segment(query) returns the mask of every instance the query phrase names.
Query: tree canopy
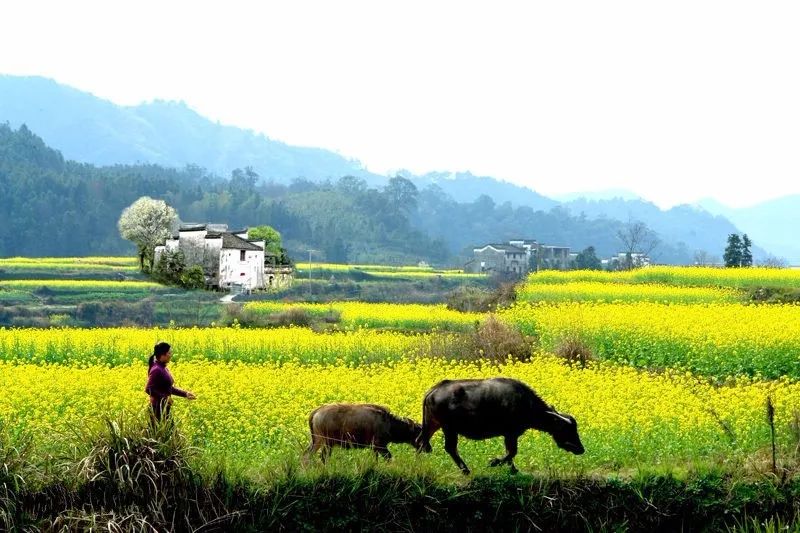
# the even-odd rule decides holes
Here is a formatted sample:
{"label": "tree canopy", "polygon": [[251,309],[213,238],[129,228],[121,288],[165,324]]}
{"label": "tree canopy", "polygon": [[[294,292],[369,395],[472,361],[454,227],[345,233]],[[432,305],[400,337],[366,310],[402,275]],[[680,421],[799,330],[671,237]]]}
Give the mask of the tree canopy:
{"label": "tree canopy", "polygon": [[[461,264],[471,257],[473,246],[519,238],[533,238],[542,243],[569,246],[577,250],[593,245],[599,257],[615,254],[620,250],[616,235],[625,225],[617,220],[576,217],[560,207],[545,211],[498,202],[485,195],[471,202],[457,202],[435,184],[420,190],[402,176],[391,179],[385,187],[369,186],[360,178],[347,175],[334,181],[314,182],[299,177],[288,185],[265,179],[248,168],[233,171],[228,178],[216,176],[195,165],[177,169],[142,164],[100,167],[68,161],[25,127],[15,130],[0,123],[0,255],[57,256],[119,254],[130,253],[136,248],[120,236],[116,226],[121,212],[145,194],[172,205],[186,221],[227,223],[230,227],[267,225],[280,232],[281,243],[291,257],[303,257],[310,249],[319,250],[319,260],[359,262]],[[666,262],[691,262],[690,251],[664,244],[659,247],[660,259]]]}
{"label": "tree canopy", "polygon": [[133,242],[137,246],[140,262],[140,268],[144,270],[146,261],[148,268],[152,269],[155,247],[161,244],[171,236],[178,219],[176,211],[162,200],[156,200],[147,196],[143,196],[137,200],[123,211],[118,222],[118,228],[122,237]]}
{"label": "tree canopy", "polygon": [[601,260],[596,255],[594,246],[589,246],[577,254],[575,261],[575,268],[586,270],[600,270],[602,266]]}

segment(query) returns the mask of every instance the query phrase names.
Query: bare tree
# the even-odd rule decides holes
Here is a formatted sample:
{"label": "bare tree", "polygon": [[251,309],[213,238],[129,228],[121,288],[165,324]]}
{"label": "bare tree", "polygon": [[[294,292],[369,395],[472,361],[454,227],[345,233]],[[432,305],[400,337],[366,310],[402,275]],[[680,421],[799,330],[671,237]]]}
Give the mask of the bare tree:
{"label": "bare tree", "polygon": [[617,235],[623,246],[623,251],[625,254],[625,258],[621,264],[622,268],[628,270],[638,266],[635,258],[638,253],[648,257],[651,253],[660,243],[658,236],[644,222],[638,221],[629,220],[622,229],[618,230]]}
{"label": "bare tree", "polygon": [[696,250],[694,254],[694,266],[711,266],[716,265],[720,263],[719,257],[711,254],[705,250]]}
{"label": "bare tree", "polygon": [[763,259],[758,262],[758,266],[768,268],[787,268],[788,264],[786,260],[782,258],[770,255]]}

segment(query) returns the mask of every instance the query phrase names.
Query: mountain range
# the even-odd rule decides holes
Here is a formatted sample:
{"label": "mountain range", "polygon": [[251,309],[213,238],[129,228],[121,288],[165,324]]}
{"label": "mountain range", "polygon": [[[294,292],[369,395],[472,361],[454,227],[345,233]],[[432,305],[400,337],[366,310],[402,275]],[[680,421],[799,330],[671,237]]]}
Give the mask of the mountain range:
{"label": "mountain range", "polygon": [[[252,131],[218,123],[205,118],[183,103],[156,101],[135,106],[121,106],[46,78],[0,75],[0,120],[15,128],[24,124],[68,159],[98,165],[149,163],[179,168],[194,164],[220,176],[228,176],[233,169],[249,166],[264,179],[284,184],[301,177],[313,181],[335,180],[346,175],[357,176],[373,186],[384,186],[389,178],[368,171],[359,161],[321,148],[292,146]],[[800,264],[800,248],[791,231],[800,220],[800,195],[787,197],[746,209],[732,209],[710,200],[693,206],[683,205],[666,210],[623,191],[606,191],[599,193],[578,193],[557,199],[549,198],[531,189],[487,176],[476,176],[468,172],[433,172],[422,175],[400,170],[399,174],[412,181],[417,187],[438,189],[458,202],[472,202],[485,196],[498,205],[525,206],[537,211],[561,208],[574,215],[600,219],[641,220],[658,233],[663,241],[690,254],[698,249],[721,258],[728,233],[748,233],[756,245],[753,251],[757,260],[772,254]],[[520,228],[525,237],[536,237],[536,228]]]}

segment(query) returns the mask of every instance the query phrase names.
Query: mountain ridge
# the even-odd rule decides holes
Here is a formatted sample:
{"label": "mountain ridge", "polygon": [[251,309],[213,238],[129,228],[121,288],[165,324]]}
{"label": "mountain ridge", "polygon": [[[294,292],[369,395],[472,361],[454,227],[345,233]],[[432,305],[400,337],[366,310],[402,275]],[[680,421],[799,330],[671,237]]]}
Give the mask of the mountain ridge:
{"label": "mountain ridge", "polygon": [[[188,165],[197,165],[219,175],[227,175],[235,168],[250,166],[264,179],[285,183],[300,178],[316,181],[335,180],[344,175],[352,175],[364,179],[370,186],[384,186],[389,177],[368,172],[360,162],[321,148],[291,146],[260,133],[214,122],[204,117],[182,102],[156,100],[133,106],[121,106],[46,78],[0,75],[0,120],[15,126],[25,124],[49,145],[61,151],[66,159],[98,165],[149,163],[178,168]],[[573,214],[620,219],[640,218],[669,241],[684,244],[688,250],[702,250],[721,256],[726,232],[747,232],[759,246],[775,235],[760,226],[756,215],[723,215],[735,223],[716,219],[723,213],[695,212],[689,206],[662,210],[647,200],[626,198],[598,199],[597,192],[575,193],[576,198],[566,201],[549,198],[528,187],[468,172],[431,172],[419,175],[403,170],[396,173],[411,180],[420,188],[436,187],[458,202],[473,202],[485,195],[498,205],[526,206],[536,210],[546,210],[561,206]],[[800,263],[800,251],[785,245],[791,235],[769,240],[770,250]],[[700,230],[702,226],[715,228],[706,239]],[[760,249],[755,257],[763,257],[768,253]]]}

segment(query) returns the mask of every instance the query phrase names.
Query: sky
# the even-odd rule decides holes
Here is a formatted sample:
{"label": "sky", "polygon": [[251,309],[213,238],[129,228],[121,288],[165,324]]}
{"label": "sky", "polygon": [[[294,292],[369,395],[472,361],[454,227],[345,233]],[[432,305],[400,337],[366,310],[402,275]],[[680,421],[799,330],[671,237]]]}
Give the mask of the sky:
{"label": "sky", "polygon": [[28,1],[0,3],[0,74],[44,76],[126,106],[156,99],[179,100],[213,120],[258,131],[290,144],[327,148],[358,160],[373,172],[469,171],[524,185],[546,195],[609,189],[627,189],[664,207],[710,197],[736,208],[800,191],[800,2],[682,1],[457,2],[443,1],[204,2]]}

